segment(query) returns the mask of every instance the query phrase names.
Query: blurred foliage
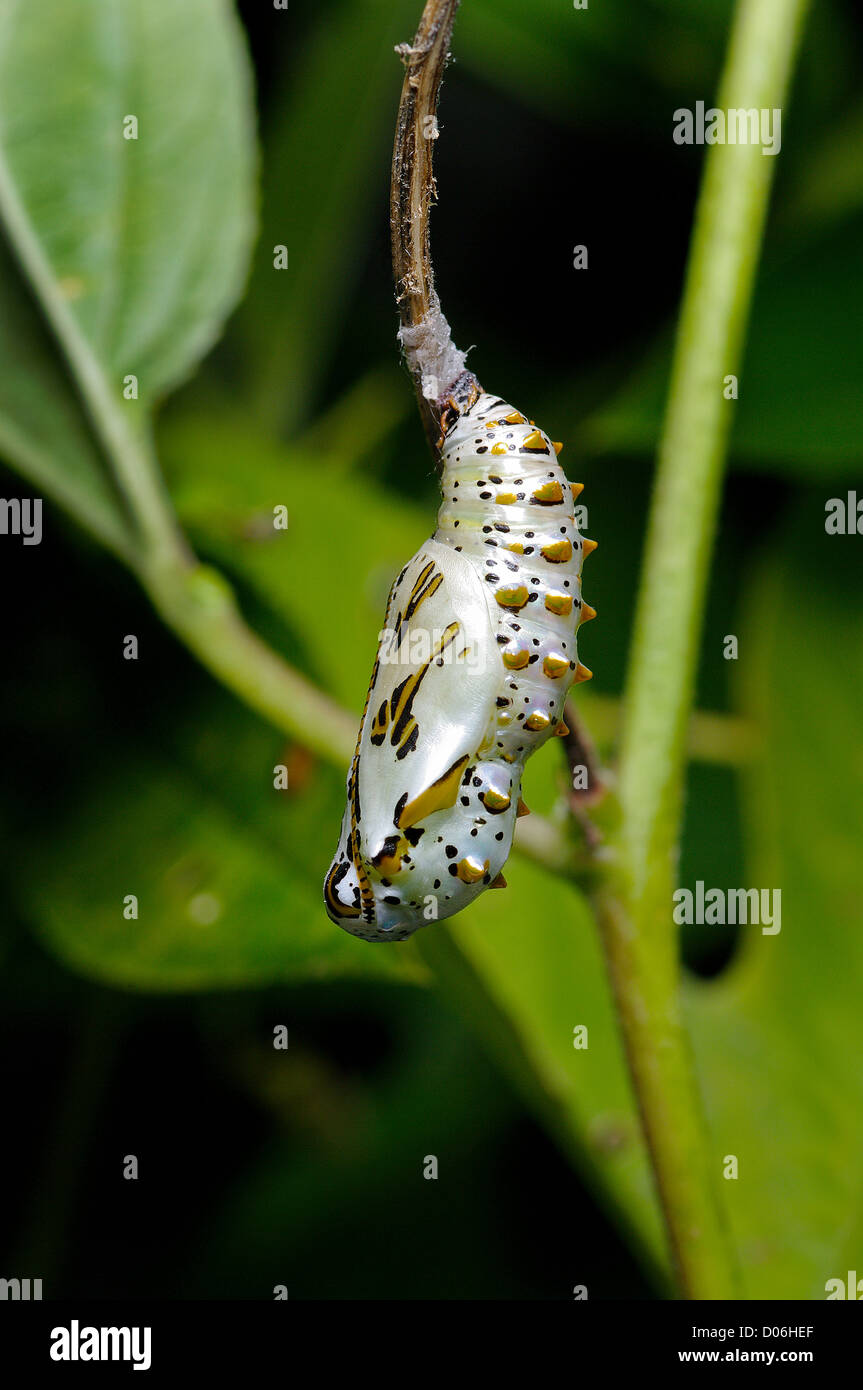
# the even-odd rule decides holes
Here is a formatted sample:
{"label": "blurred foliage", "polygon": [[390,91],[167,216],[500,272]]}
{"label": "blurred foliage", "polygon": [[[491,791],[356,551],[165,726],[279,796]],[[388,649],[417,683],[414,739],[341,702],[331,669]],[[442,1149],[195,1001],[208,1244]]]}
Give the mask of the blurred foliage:
{"label": "blurred foliage", "polygon": [[[10,460],[71,507],[80,520],[111,539],[132,528],[95,446],[68,385],[57,381],[57,349],[46,342],[45,321],[53,328],[90,404],[104,393],[114,399],[133,375],[137,405],[126,403],[129,432],[144,432],[138,415],[191,369],[213,342],[241,284],[252,232],[252,123],[250,81],[229,5],[198,0],[178,8],[165,0],[137,0],[122,9],[100,0],[80,5],[6,6],[0,35],[0,199],[5,227],[29,285],[30,297],[4,254],[0,316],[7,336],[0,410],[0,436]],[[108,410],[105,433],[118,434]]]}
{"label": "blurred foliage", "polygon": [[[563,1296],[583,1280],[597,1297],[645,1291],[613,1229],[621,1230],[655,1292],[663,1290],[662,1235],[594,928],[582,895],[522,859],[507,869],[510,888],[396,953],[363,947],[327,922],[319,888],[341,818],[342,780],[211,686],[157,623],[114,563],[62,526],[47,502],[44,545],[2,552],[16,681],[5,690],[6,1025],[28,1062],[14,1091],[37,1183],[13,1247],[57,1270],[63,1288],[266,1298],[275,1281],[323,1297],[486,1297]],[[401,71],[391,48],[415,29],[417,0],[337,0],[283,12],[241,3],[257,75],[262,185],[259,240],[251,249],[253,152],[249,64],[228,3],[51,4],[52,23],[21,6],[0,29],[0,141],[5,199],[25,208],[47,276],[42,293],[0,245],[0,447],[7,462],[117,551],[135,548],[122,494],[50,329],[69,312],[109,391],[131,370],[142,380],[130,427],[146,438],[156,400],[191,371],[249,284],[220,344],[158,419],[158,450],[176,511],[198,552],[230,576],[256,629],[345,706],[359,712],[390,577],[430,529],[437,490],[396,355],[387,245],[387,166]],[[737,1154],[741,1179],[724,1185],[750,1297],[813,1297],[857,1258],[861,1098],[855,1027],[861,975],[854,854],[860,842],[860,749],[855,706],[861,648],[859,538],[824,536],[824,501],[859,472],[857,414],[863,127],[855,84],[863,35],[852,7],[834,2],[813,13],[787,124],[741,389],[703,644],[699,701],[758,719],[764,753],[737,775],[692,767],[681,880],[783,887],[783,933],[686,928],[689,980],[688,1012],[717,1155]],[[731,6],[671,0],[574,12],[550,0],[464,0],[442,107],[434,239],[442,301],[479,374],[553,426],[602,546],[589,571],[589,597],[601,611],[584,644],[602,692],[619,693],[677,300],[702,152],[671,143],[672,111],[714,92]],[[550,751],[528,767],[527,802],[550,816],[563,816],[563,774]],[[118,1195],[114,1156],[138,1144],[153,1156],[153,1188]],[[176,1195],[176,1133],[183,1160],[212,1155],[189,1214]],[[66,1095],[52,1082],[37,1108],[20,1083],[57,1070],[51,1047],[70,1050]],[[113,1245],[126,1221],[144,1261],[138,1270]],[[291,1052],[274,1055],[267,1036],[276,1022],[291,1023]],[[168,1233],[172,1273],[148,1242],[152,1225]],[[438,1185],[420,1179],[427,1152],[444,1154]],[[563,1167],[529,1116],[546,1126],[579,1175]],[[75,1192],[89,1221],[87,1254],[76,1239]],[[281,502],[290,509],[287,533],[261,524]],[[44,1148],[69,1155],[68,1172],[35,1162]],[[721,659],[726,632],[741,635],[736,669]],[[124,633],[140,635],[140,662],[120,659]],[[590,271],[572,271],[572,245],[589,245]],[[125,113],[139,114],[139,142],[121,140]],[[273,790],[273,766],[290,766],[290,793]],[[122,918],[125,894],[139,895],[139,920]],[[277,244],[289,246],[290,270],[272,270]],[[589,1026],[589,1050],[572,1048],[575,1025]]]}
{"label": "blurred foliage", "polygon": [[[740,668],[740,701],[766,731],[765,755],[748,770],[742,788],[747,835],[744,883],[782,889],[782,934],[770,937],[748,927],[733,966],[717,980],[690,988],[688,1013],[719,1154],[737,1155],[741,1179],[727,1184],[730,1213],[750,1297],[823,1298],[826,1270],[851,1268],[860,1232],[860,1162],[863,1079],[854,1048],[863,968],[857,871],[863,828],[863,750],[859,738],[859,693],[863,662],[858,564],[851,550],[855,541],[813,533],[812,513],[821,499],[805,494],[763,556],[746,595],[739,633],[751,656]],[[800,633],[798,556],[807,553],[807,605],[825,619],[809,622],[803,651]]]}

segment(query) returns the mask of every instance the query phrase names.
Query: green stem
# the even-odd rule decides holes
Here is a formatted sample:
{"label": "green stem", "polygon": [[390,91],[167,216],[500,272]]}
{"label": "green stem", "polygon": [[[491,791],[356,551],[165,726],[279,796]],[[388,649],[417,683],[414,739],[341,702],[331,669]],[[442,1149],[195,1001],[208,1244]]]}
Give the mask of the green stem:
{"label": "green stem", "polygon": [[296,737],[303,745],[329,762],[344,768],[351,759],[356,739],[355,720],[285,662],[247,626],[236,603],[232,588],[219,572],[203,564],[180,562],[175,565],[160,564],[139,569],[139,578],[163,620],[198,659],[224,685],[275,726]]}
{"label": "green stem", "polygon": [[[723,397],[724,378],[738,372],[775,160],[757,145],[722,145],[709,148],[696,216],[662,439],[627,683],[619,781],[621,822],[615,837],[616,863],[595,898],[613,987],[680,1288],[690,1298],[730,1298],[738,1294],[734,1262],[719,1200],[720,1161],[707,1133],[679,1001],[679,966],[671,910],[681,818],[687,723],[692,702],[708,566],[716,524],[723,464],[735,403]],[[738,0],[718,102],[720,109],[781,109],[787,91],[806,0]]]}

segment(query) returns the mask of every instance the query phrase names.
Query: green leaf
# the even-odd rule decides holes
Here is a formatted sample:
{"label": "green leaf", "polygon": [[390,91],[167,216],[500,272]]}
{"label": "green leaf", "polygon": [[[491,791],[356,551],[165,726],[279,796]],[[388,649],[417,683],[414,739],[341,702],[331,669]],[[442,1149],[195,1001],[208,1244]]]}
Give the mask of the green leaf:
{"label": "green leaf", "polygon": [[[6,328],[0,342],[0,377],[10,378],[0,395],[0,442],[12,463],[85,519],[93,505],[100,511],[91,528],[116,541],[126,529],[119,509],[109,522],[113,489],[93,447],[84,447],[81,436],[89,427],[72,420],[72,393],[58,384],[58,370],[70,373],[108,458],[134,501],[159,491],[143,438],[148,405],[187,374],[213,343],[242,286],[252,230],[253,139],[248,64],[233,10],[224,0],[130,0],[120,7],[110,0],[45,0],[38,7],[0,0],[0,220],[34,298],[28,305],[14,277],[3,277],[0,317],[18,320],[26,359],[16,364],[17,341]],[[60,365],[50,365],[48,343],[34,316],[38,309],[51,328]],[[138,379],[138,400],[123,399],[123,381],[132,374]],[[15,387],[26,371],[28,382],[21,400]]]}
{"label": "green leaf", "polygon": [[135,548],[133,527],[63,368],[54,343],[30,295],[9,250],[0,235],[0,452],[6,462],[17,467],[37,490],[55,498],[83,526],[116,553],[129,555]]}
{"label": "green leaf", "polygon": [[[250,986],[337,973],[417,978],[419,973],[402,955],[356,950],[356,941],[330,923],[323,909],[322,885],[343,805],[343,778],[329,770],[297,768],[287,791],[275,790],[272,771],[289,756],[282,738],[221,696],[213,709],[200,710],[188,727],[169,731],[163,752],[144,747],[137,758],[110,757],[83,786],[74,814],[39,841],[19,845],[12,874],[13,895],[23,916],[35,925],[47,949],[77,971],[112,984],[142,990],[195,990]],[[123,915],[130,894],[137,898],[137,918]],[[333,824],[333,843],[318,834],[321,824]]]}
{"label": "green leaf", "polygon": [[249,77],[243,42],[230,6],[222,0],[130,0],[119,6],[109,0],[44,0],[38,7],[7,2],[0,11],[0,139],[9,180],[51,275],[52,290],[68,302],[79,328],[114,385],[128,373],[138,375],[141,398],[150,400],[185,375],[212,344],[242,284],[251,234],[253,149]]}
{"label": "green leaf", "polygon": [[[416,948],[524,1097],[608,1207],[656,1282],[663,1283],[666,1258],[664,1236],[626,1066],[595,922],[585,898],[568,884],[516,855],[506,865],[507,891],[483,895],[464,916],[419,934]],[[585,1027],[586,1046],[576,1048],[575,1028]],[[553,759],[546,757],[546,774]]]}
{"label": "green leaf", "polygon": [[[178,515],[200,550],[253,588],[253,592],[288,623],[312,658],[308,673],[359,716],[367,689],[389,589],[405,560],[430,535],[432,510],[425,513],[381,491],[363,477],[345,476],[323,452],[278,445],[252,431],[247,420],[225,410],[198,420],[183,418],[166,425],[161,434],[162,451]],[[273,528],[273,509],[280,504],[288,509],[288,530]]]}
{"label": "green leaf", "polygon": [[[698,1063],[712,1123],[717,1174],[727,1153],[738,1156],[740,1178],[723,1183],[749,1298],[824,1298],[826,1279],[845,1276],[860,1258],[852,1237],[861,1230],[860,1156],[863,1145],[863,1079],[856,1045],[863,974],[859,865],[863,826],[859,713],[863,660],[859,608],[859,566],[852,539],[824,535],[820,499],[813,499],[797,516],[781,553],[769,561],[748,595],[740,644],[743,700],[764,731],[764,759],[753,767],[742,789],[750,849],[746,886],[781,890],[782,931],[765,936],[758,926],[742,926],[738,958],[715,984],[692,983],[689,1013]],[[800,639],[800,553],[807,555],[806,634]]]}

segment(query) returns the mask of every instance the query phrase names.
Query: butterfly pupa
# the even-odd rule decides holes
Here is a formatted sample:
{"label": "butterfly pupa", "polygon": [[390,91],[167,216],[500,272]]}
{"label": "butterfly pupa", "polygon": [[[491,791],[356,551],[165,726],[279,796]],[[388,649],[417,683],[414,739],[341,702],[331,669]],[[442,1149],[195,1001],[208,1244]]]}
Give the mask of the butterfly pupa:
{"label": "butterfly pupa", "polygon": [[332,921],[368,941],[401,941],[418,928],[458,912],[489,887],[500,885],[521,802],[521,779],[526,758],[563,727],[563,705],[570,685],[591,675],[578,661],[576,631],[593,612],[580,598],[580,570],[585,547],[575,520],[575,492],[557,461],[558,447],[517,409],[486,392],[472,391],[444,411],[440,458],[442,499],[436,530],[393,583],[354,756],[347,779],[347,798],[338,847],[325,880],[325,903]]}

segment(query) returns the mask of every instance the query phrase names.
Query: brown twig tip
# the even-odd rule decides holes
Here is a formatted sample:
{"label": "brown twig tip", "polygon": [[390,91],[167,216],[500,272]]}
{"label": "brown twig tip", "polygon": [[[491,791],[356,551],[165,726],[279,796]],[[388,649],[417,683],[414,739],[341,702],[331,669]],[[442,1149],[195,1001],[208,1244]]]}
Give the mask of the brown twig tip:
{"label": "brown twig tip", "polygon": [[565,707],[566,731],[562,737],[570,776],[569,809],[582,831],[588,851],[597,855],[603,843],[603,832],[590,813],[604,798],[608,790],[607,780],[596,748],[573,702],[568,700]]}
{"label": "brown twig tip", "polygon": [[406,68],[397,120],[393,157],[390,212],[394,282],[401,323],[399,336],[414,382],[423,423],[433,450],[437,439],[441,406],[459,380],[467,375],[465,354],[455,347],[436,294],[430,250],[429,219],[436,192],[433,170],[434,144],[439,134],[436,115],[440,86],[459,0],[427,0],[413,44],[400,44],[396,50]]}

